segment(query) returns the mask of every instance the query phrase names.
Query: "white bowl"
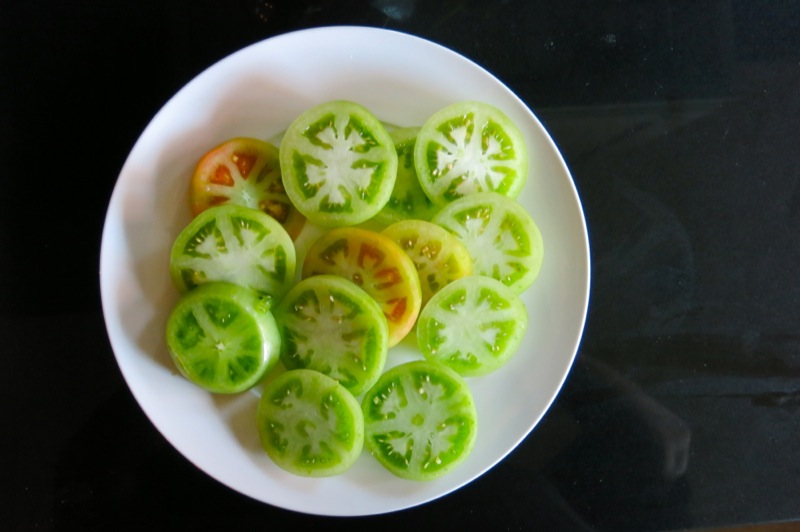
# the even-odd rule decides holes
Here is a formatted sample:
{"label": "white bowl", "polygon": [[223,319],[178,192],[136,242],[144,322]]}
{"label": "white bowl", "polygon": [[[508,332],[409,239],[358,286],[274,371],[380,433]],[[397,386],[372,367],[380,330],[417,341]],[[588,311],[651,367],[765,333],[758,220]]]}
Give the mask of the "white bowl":
{"label": "white bowl", "polygon": [[[590,283],[590,254],[582,207],[567,166],[541,123],[519,98],[488,72],[460,55],[429,41],[397,32],[365,27],[328,27],[285,34],[254,44],[213,65],[180,90],[155,116],[136,143],[119,176],[107,212],[101,248],[100,281],[107,331],[121,372],[142,409],[165,438],[191,462],[222,483],[250,497],[286,509],[321,515],[367,515],[396,511],[436,499],[478,478],[515,448],[538,423],[558,393],[574,360],[585,323]],[[168,257],[173,240],[190,219],[187,196],[189,176],[202,153],[233,136],[251,136],[269,140],[280,134],[299,113],[320,102],[342,98],[363,104],[385,122],[402,126],[420,125],[434,111],[459,100],[484,100],[504,110],[521,128],[530,149],[530,175],[519,199],[538,223],[546,248],[540,277],[523,296],[530,314],[530,326],[520,352],[500,371],[469,381],[479,411],[479,433],[473,452],[459,468],[438,480],[422,483],[397,479],[365,452],[347,473],[333,478],[315,479],[296,477],[277,468],[260,448],[255,425],[256,393],[221,398],[207,393],[180,377],[168,356],[164,340],[165,319],[178,297],[168,275]],[[405,342],[391,350],[389,366],[419,356]]]}

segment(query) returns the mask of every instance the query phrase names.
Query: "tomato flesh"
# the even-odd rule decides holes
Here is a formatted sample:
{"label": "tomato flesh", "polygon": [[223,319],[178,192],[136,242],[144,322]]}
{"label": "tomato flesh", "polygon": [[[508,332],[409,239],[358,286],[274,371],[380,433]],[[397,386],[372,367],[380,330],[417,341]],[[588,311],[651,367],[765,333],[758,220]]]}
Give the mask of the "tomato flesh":
{"label": "tomato flesh", "polygon": [[537,225],[521,204],[513,199],[498,193],[485,192],[468,195],[451,203],[438,212],[433,221],[456,235],[465,245],[473,260],[473,273],[495,278],[513,289],[518,295],[530,287],[539,275],[543,259],[543,240]]}
{"label": "tomato flesh", "polygon": [[452,234],[434,223],[421,220],[404,220],[391,225],[383,230],[382,234],[392,239],[407,253],[414,263],[420,280],[423,308],[433,295],[449,283],[472,273],[472,259],[465,245]]}
{"label": "tomato flesh", "polygon": [[439,207],[471,193],[492,191],[515,198],[520,192],[527,178],[528,164],[528,152],[523,135],[517,127],[502,111],[485,102],[465,101],[450,105],[433,114],[422,127],[417,138],[414,159],[420,184],[427,195]]}
{"label": "tomato flesh", "polygon": [[288,369],[308,368],[318,371],[334,378],[355,395],[359,395],[376,381],[384,367],[388,346],[388,327],[387,320],[377,302],[362,289],[342,277],[330,275],[318,275],[300,281],[284,298],[275,311],[282,338],[281,360]]}
{"label": "tomato flesh", "polygon": [[472,450],[477,433],[477,413],[471,393],[465,381],[454,371],[440,364],[427,361],[413,361],[396,366],[385,372],[378,381],[364,396],[361,403],[364,414],[365,432],[365,446],[384,467],[396,476],[411,480],[432,480],[446,474],[464,461]]}
{"label": "tomato flesh", "polygon": [[208,283],[183,295],[173,309],[167,322],[166,335],[169,352],[177,368],[187,379],[207,390],[216,393],[238,393],[253,387],[277,362],[280,349],[280,337],[276,323],[267,303],[250,290],[240,286],[227,283]]}
{"label": "tomato flesh", "polygon": [[285,229],[273,218],[260,211],[232,204],[227,204],[206,209],[196,217],[183,229],[174,242],[170,258],[170,271],[174,284],[183,293],[199,285],[214,281],[224,281],[245,286],[267,296],[279,299],[289,289],[289,283],[294,279],[296,262],[294,244]]}
{"label": "tomato flesh", "polygon": [[488,277],[474,276],[462,278],[450,284],[437,293],[422,310],[417,325],[418,346],[425,358],[442,363],[464,376],[474,377],[488,374],[502,367],[515,355],[527,329],[528,315],[524,304],[514,291],[499,281]]}
{"label": "tomato flesh", "polygon": [[334,379],[316,371],[305,369],[296,369],[281,374],[265,385],[257,410],[258,433],[262,447],[275,464],[293,474],[311,477],[325,477],[339,474],[351,467],[360,454],[363,446],[364,428],[363,415],[358,402],[345,388]]}
{"label": "tomato flesh", "polygon": [[290,125],[281,141],[280,162],[287,193],[298,210],[315,223],[324,226],[343,226],[361,223],[376,215],[386,204],[393,188],[397,172],[397,155],[392,141],[384,125],[364,107],[348,101],[332,101],[313,107],[302,114]]}

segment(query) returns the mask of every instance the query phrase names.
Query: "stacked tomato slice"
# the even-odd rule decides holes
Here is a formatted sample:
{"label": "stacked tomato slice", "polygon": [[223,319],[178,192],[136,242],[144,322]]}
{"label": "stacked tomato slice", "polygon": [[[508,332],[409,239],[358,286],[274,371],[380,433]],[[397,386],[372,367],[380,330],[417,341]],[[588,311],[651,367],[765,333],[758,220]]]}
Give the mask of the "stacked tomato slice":
{"label": "stacked tomato slice", "polygon": [[[304,111],[286,129],[279,144],[244,137],[227,140],[202,156],[190,180],[189,204],[195,217],[177,237],[170,256],[170,273],[181,297],[167,324],[169,350],[184,377],[214,393],[235,393],[254,388],[261,392],[257,418],[262,447],[278,467],[299,475],[320,477],[343,473],[358,459],[363,445],[391,474],[411,480],[431,480],[449,472],[467,458],[477,438],[477,413],[468,380],[496,372],[513,358],[527,331],[528,312],[519,296],[538,278],[543,258],[542,235],[529,213],[515,200],[527,181],[528,153],[523,134],[501,110],[483,102],[459,102],[434,113],[425,123],[403,128],[388,126],[359,103],[331,100]],[[401,364],[391,361],[394,346],[417,347],[418,360]]]}

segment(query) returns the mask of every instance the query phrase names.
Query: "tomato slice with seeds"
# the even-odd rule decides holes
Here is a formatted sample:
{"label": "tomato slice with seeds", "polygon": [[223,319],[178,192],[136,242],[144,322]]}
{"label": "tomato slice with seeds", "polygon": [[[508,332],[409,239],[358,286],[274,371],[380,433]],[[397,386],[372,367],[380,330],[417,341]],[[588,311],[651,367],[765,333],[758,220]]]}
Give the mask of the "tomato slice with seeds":
{"label": "tomato slice with seeds", "polygon": [[167,321],[166,337],[170,355],[181,374],[197,385],[211,392],[228,394],[241,392],[253,387],[278,361],[281,342],[277,326],[268,302],[249,289],[229,283],[217,282],[206,284],[183,295],[174,307]]}
{"label": "tomato slice with seeds", "polygon": [[294,120],[283,137],[280,148],[280,164],[287,193],[298,210],[315,223],[329,227],[359,224],[373,217],[386,205],[393,188],[397,171],[397,152],[385,127],[369,110],[358,104],[346,101],[330,101],[307,110]]}
{"label": "tomato slice with seeds", "polygon": [[397,175],[392,193],[387,203],[374,219],[378,223],[386,225],[403,220],[409,219],[430,220],[438,209],[423,191],[418,179],[414,162],[414,148],[419,127],[391,129],[390,134],[395,146],[398,156]]}
{"label": "tomato slice with seeds", "polygon": [[271,298],[280,299],[288,290],[295,276],[296,262],[295,248],[292,239],[278,221],[261,211],[233,204],[228,204],[209,208],[199,214],[183,229],[174,242],[170,257],[170,273],[174,284],[179,291],[185,292],[205,283],[216,281],[223,281],[245,286]]}
{"label": "tomato slice with seeds", "polygon": [[422,298],[419,278],[414,264],[407,254],[391,239],[376,232],[357,227],[343,227],[333,229],[324,234],[311,245],[305,258],[302,270],[303,279],[320,274],[338,275],[353,282],[364,290],[378,302],[388,321],[390,347],[395,345],[410,332],[420,311]]}
{"label": "tomato slice with seeds", "polygon": [[287,369],[313,369],[334,378],[355,395],[360,395],[376,381],[384,367],[388,346],[388,324],[380,306],[370,295],[350,281],[341,277],[332,275],[317,275],[302,280],[291,289],[274,312],[280,328],[282,340],[281,359]]}
{"label": "tomato slice with seeds", "polygon": [[196,215],[212,206],[231,203],[260,210],[276,219],[287,231],[293,239],[297,238],[305,223],[305,218],[292,204],[283,186],[279,160],[279,150],[272,144],[255,138],[239,137],[229,140],[207,152],[199,161],[192,175],[190,190],[190,204],[193,214]]}
{"label": "tomato slice with seeds", "polygon": [[492,191],[516,198],[520,192],[527,178],[528,164],[528,151],[523,135],[514,122],[499,109],[485,102],[465,101],[449,105],[435,113],[425,122],[417,136],[414,158],[419,181],[427,196],[440,207],[463,196],[477,192]]}
{"label": "tomato slice with seeds", "polygon": [[310,477],[326,477],[342,473],[352,466],[361,453],[363,446],[364,429],[363,414],[356,398],[334,379],[319,372],[307,369],[294,369],[279,375],[265,385],[257,409],[257,427],[261,444],[264,450],[276,465],[293,474]]}
{"label": "tomato slice with seeds", "polygon": [[382,234],[392,239],[407,253],[416,266],[420,281],[423,307],[435,293],[452,281],[471,274],[473,270],[472,259],[465,245],[451,233],[436,224],[422,220],[405,220],[393,224],[383,230]]}
{"label": "tomato slice with seeds", "polygon": [[518,295],[531,286],[538,276],[543,260],[543,240],[537,225],[522,205],[515,200],[499,193],[485,192],[468,195],[451,203],[438,212],[433,221],[456,235],[465,245],[473,259],[473,273],[495,278],[512,288]]}
{"label": "tomato slice with seeds", "polygon": [[422,310],[417,325],[417,336],[419,349],[427,359],[439,362],[451,368],[463,376],[472,377],[481,376],[495,371],[506,364],[516,353],[521,343],[528,325],[528,315],[525,305],[514,291],[499,281],[486,276],[473,276],[459,279],[451,283],[438,292]]}
{"label": "tomato slice with seeds", "polygon": [[420,481],[433,480],[453,470],[467,458],[474,447],[478,425],[477,412],[471,392],[465,380],[453,370],[438,363],[422,360],[417,360],[396,366],[386,371],[362,399],[361,404],[364,416],[365,436],[364,446],[388,471],[401,478]]}

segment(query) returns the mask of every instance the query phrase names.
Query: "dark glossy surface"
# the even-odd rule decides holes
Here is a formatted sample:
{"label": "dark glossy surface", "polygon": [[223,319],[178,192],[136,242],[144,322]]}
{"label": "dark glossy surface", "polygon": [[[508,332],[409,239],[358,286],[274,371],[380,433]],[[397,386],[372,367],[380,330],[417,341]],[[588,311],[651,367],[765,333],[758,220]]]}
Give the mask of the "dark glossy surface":
{"label": "dark glossy surface", "polygon": [[[165,2],[14,1],[0,3],[0,352],[4,385],[0,389],[0,530],[127,530],[172,528],[277,529],[304,524],[353,529],[440,523],[444,529],[539,530],[667,530],[800,519],[800,108],[800,3],[784,0],[560,2],[375,0],[371,1],[206,0]],[[509,85],[541,118],[562,150],[582,198],[590,232],[593,263],[592,296],[585,335],[575,367],[550,413],[514,453],[479,480],[438,501],[392,515],[344,520],[302,516],[252,501],[210,479],[180,456],[146,419],[122,379],[105,335],[98,291],[99,242],[107,202],[126,155],[147,123],[172,94],[206,67],[243,46],[291,30],[331,24],[358,24],[394,28],[436,41],[476,61]]]}

